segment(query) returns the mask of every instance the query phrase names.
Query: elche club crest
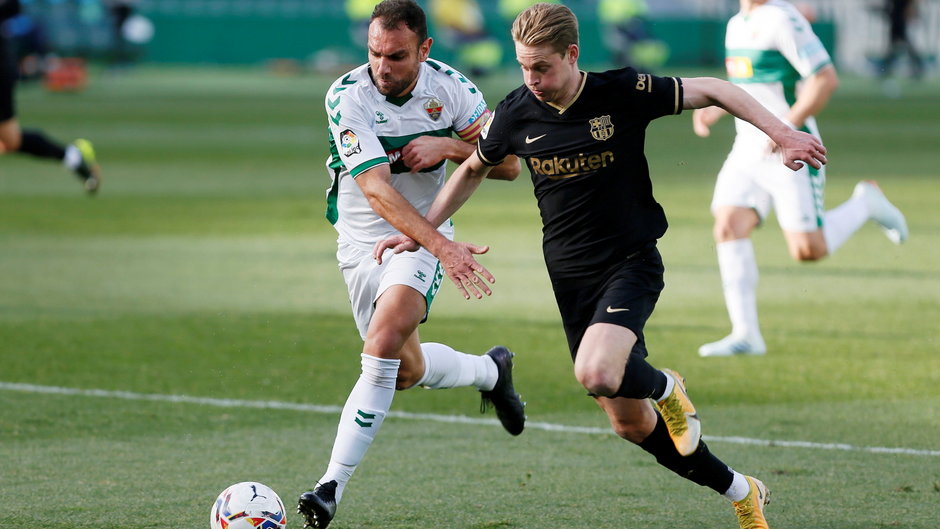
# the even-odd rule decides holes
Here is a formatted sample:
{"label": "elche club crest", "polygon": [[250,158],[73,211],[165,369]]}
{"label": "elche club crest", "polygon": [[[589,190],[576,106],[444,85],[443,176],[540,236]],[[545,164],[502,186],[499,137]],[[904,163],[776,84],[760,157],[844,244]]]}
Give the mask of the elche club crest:
{"label": "elche club crest", "polygon": [[599,117],[593,118],[589,120],[591,136],[600,141],[604,141],[610,138],[614,132],[614,127],[611,121],[610,115],[605,115]]}
{"label": "elche club crest", "polygon": [[436,98],[432,97],[425,102],[423,106],[429,116],[432,120],[437,121],[440,117],[442,113],[443,109],[443,102]]}

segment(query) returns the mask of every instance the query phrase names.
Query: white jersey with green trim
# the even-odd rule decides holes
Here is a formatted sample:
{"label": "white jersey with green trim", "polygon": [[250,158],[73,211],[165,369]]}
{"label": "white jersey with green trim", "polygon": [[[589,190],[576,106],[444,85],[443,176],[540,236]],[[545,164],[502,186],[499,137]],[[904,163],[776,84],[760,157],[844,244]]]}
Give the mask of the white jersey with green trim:
{"label": "white jersey with green trim", "polygon": [[[373,210],[354,179],[364,171],[382,164],[390,165],[392,186],[422,214],[426,213],[444,182],[447,164],[445,160],[418,173],[412,173],[402,160],[402,149],[410,140],[423,135],[450,137],[453,133],[467,141],[475,141],[489,113],[486,103],[479,89],[457,71],[438,61],[430,60],[421,63],[416,87],[409,95],[401,97],[387,97],[379,93],[371,79],[367,63],[338,78],[328,90],[325,99],[329,130],[331,152],[326,163],[332,177],[332,183],[327,192],[327,217],[339,233],[341,239],[359,248],[371,248],[376,241],[397,233],[393,227]],[[441,232],[453,234],[450,222],[444,222]]]}
{"label": "white jersey with green trim", "polygon": [[[726,53],[725,62],[729,80],[745,90],[778,117],[783,118],[796,99],[798,82],[832,62],[828,53],[809,23],[792,4],[782,0],[768,0],[766,3],[756,6],[748,13],[738,13],[728,21],[725,41]],[[736,119],[736,137],[733,151],[748,150],[759,156],[766,152],[769,137],[745,120]],[[815,119],[811,117],[805,121],[805,130],[819,137]]]}

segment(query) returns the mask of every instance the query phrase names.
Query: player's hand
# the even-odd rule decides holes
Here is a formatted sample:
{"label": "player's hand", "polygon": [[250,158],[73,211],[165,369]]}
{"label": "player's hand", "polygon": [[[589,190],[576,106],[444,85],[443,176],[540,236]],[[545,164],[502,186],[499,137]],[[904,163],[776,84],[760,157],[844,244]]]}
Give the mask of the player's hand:
{"label": "player's hand", "polygon": [[420,136],[411,140],[402,150],[402,160],[409,167],[411,171],[415,173],[438,164],[446,157],[449,138],[445,138],[429,136]]}
{"label": "player's hand", "polygon": [[719,107],[713,106],[698,108],[693,111],[692,118],[693,130],[697,136],[704,138],[710,136],[710,127],[718,121],[726,112]]}
{"label": "player's hand", "polygon": [[782,155],[784,165],[795,171],[800,169],[804,163],[816,169],[827,163],[826,154],[827,150],[818,138],[810,134],[800,131],[790,129],[776,142],[774,150]]}
{"label": "player's hand", "polygon": [[414,240],[407,236],[402,234],[398,234],[379,241],[374,245],[373,252],[373,258],[380,266],[382,263],[382,256],[387,249],[391,249],[395,255],[407,251],[412,252],[416,251],[421,247]]}
{"label": "player's hand", "polygon": [[458,288],[465,299],[470,299],[471,294],[478,299],[482,299],[483,294],[489,296],[493,293],[486,282],[495,283],[495,277],[474,259],[473,254],[483,254],[489,251],[489,246],[479,246],[469,243],[451,241],[440,251],[438,257],[443,267],[445,272]]}

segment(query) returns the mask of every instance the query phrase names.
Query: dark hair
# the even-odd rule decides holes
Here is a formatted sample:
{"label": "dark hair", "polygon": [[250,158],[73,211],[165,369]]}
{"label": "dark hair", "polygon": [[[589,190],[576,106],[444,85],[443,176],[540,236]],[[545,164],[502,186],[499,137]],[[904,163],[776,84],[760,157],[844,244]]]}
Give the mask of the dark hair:
{"label": "dark hair", "polygon": [[384,0],[374,7],[369,23],[376,19],[382,19],[380,23],[383,29],[390,30],[396,29],[402,22],[412,31],[417,34],[419,45],[428,39],[428,32],[425,11],[413,0]]}

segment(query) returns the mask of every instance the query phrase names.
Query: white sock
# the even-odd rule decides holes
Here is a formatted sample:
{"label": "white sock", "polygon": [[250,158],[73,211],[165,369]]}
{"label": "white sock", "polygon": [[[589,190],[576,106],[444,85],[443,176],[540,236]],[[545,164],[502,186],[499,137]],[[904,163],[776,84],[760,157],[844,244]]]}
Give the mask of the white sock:
{"label": "white sock", "polygon": [[866,200],[861,196],[853,197],[835,208],[826,212],[823,217],[823,234],[827,245],[828,253],[832,254],[839,248],[863,225],[867,222],[870,214]]}
{"label": "white sock", "polygon": [[328,469],[318,483],[325,483],[333,480],[337,481],[336,498],[337,503],[341,498],[343,489],[368,449],[379,430],[390,407],[393,399],[400,360],[396,359],[382,359],[362,353],[361,358],[362,372],[356,384],[348,397],[341,415]]}
{"label": "white sock", "polygon": [[744,499],[750,491],[750,485],[744,475],[732,470],[733,474],[733,480],[731,485],[727,491],[721,495],[734,502],[740,501]]}
{"label": "white sock", "polygon": [[718,260],[726,305],[732,325],[732,334],[741,337],[760,337],[761,333],[759,328],[756,298],[756,291],[759,275],[752,241],[747,238],[718,243],[717,248]]}
{"label": "white sock", "polygon": [[74,170],[80,166],[82,162],[82,155],[79,149],[74,145],[71,144],[66,147],[65,157],[63,159],[63,165],[69,169]]}
{"label": "white sock", "polygon": [[662,373],[666,376],[667,382],[663,394],[658,397],[653,399],[657,402],[660,402],[671,394],[674,388],[675,384],[675,380],[672,376],[667,373]]}
{"label": "white sock", "polygon": [[489,391],[494,387],[498,376],[498,372],[494,361],[487,355],[478,356],[462,353],[444,344],[428,342],[421,344],[425,365],[425,373],[416,385],[432,389],[440,389],[471,386],[484,391]]}

